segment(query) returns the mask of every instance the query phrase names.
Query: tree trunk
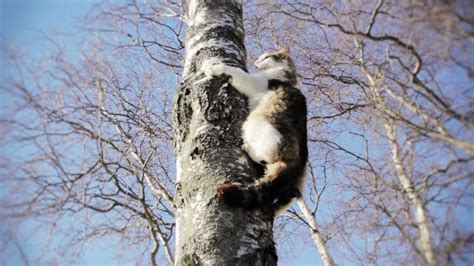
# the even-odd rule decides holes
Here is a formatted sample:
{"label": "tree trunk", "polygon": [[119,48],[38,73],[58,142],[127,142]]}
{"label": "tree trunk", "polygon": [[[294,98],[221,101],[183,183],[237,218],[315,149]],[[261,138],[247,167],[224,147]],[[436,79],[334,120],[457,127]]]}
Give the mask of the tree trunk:
{"label": "tree trunk", "polygon": [[241,126],[248,113],[246,99],[230,86],[225,77],[209,79],[201,72],[201,65],[209,60],[221,61],[227,64],[245,68],[245,60],[244,33],[242,17],[242,7],[240,1],[190,0],[189,5],[188,30],[186,36],[186,57],[181,86],[176,90],[173,119],[175,134],[175,148],[177,156],[177,175],[175,204],[176,208],[176,265],[276,265],[277,259],[272,234],[273,217],[271,211],[267,210],[244,211],[240,209],[231,209],[217,201],[217,189],[219,185],[232,180],[244,180],[249,181],[257,177],[257,172],[242,149]]}
{"label": "tree trunk", "polygon": [[419,234],[418,239],[421,251],[426,262],[430,265],[434,266],[438,265],[431,238],[431,232],[429,224],[428,212],[419,192],[415,188],[415,186],[408,174],[405,170],[401,156],[400,149],[397,138],[397,134],[394,120],[392,123],[388,123],[385,125],[387,132],[387,136],[390,142],[392,153],[392,159],[399,179],[402,186],[408,197],[413,208]]}
{"label": "tree trunk", "polygon": [[306,203],[303,199],[297,199],[297,203],[310,228],[310,233],[317,248],[324,266],[331,266],[335,265],[333,259],[330,254],[327,246],[319,230],[319,226],[318,225],[315,217],[310,211]]}

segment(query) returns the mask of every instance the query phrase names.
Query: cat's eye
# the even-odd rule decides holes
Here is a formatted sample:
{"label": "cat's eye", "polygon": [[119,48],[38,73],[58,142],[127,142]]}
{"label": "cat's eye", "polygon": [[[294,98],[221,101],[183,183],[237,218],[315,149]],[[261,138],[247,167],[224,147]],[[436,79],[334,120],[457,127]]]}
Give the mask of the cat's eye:
{"label": "cat's eye", "polygon": [[257,61],[259,62],[263,62],[270,58],[272,58],[275,56],[271,55],[265,55],[267,56],[263,56]]}

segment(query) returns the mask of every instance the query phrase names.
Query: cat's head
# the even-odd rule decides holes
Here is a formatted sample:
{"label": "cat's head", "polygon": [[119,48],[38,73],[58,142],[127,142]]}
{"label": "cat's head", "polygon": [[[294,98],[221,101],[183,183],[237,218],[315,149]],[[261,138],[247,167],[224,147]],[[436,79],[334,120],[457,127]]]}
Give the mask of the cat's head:
{"label": "cat's head", "polygon": [[297,84],[296,77],[296,69],[294,64],[292,60],[289,55],[290,51],[288,45],[279,50],[267,52],[261,55],[258,60],[254,63],[258,70],[264,70],[272,68],[282,67],[287,70],[289,78],[292,84]]}

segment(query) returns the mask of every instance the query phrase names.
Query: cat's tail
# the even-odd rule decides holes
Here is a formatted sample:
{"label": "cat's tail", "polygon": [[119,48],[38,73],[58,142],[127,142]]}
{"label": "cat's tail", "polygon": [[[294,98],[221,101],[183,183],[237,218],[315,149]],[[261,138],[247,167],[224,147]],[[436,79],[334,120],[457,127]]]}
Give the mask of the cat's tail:
{"label": "cat's tail", "polygon": [[221,185],[218,189],[218,196],[220,201],[231,207],[249,209],[253,209],[268,206],[272,206],[273,210],[276,211],[289,204],[293,199],[301,196],[300,185],[303,179],[305,165],[301,162],[289,162],[279,161],[275,163],[266,165],[265,174],[253,184],[247,185],[240,183],[228,183]]}

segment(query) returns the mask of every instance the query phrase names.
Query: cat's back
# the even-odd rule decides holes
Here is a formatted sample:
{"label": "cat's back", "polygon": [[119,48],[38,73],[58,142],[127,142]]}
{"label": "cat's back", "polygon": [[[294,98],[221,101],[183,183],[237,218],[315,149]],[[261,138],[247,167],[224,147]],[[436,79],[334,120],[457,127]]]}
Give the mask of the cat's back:
{"label": "cat's back", "polygon": [[262,116],[275,123],[283,123],[291,125],[302,121],[306,122],[306,101],[304,96],[300,90],[288,84],[280,83],[274,86],[270,86],[268,91],[254,110],[249,114],[252,116]]}
{"label": "cat's back", "polygon": [[[284,154],[294,158],[294,153],[288,153],[289,149],[297,151],[302,162],[306,162],[308,154],[307,147],[307,120],[306,99],[300,90],[287,84],[282,84],[273,89],[269,90],[260,102],[260,104],[252,111],[244,124],[244,129],[249,124],[260,124],[270,125],[278,134],[278,150],[285,150]],[[263,128],[252,134],[265,135]],[[276,134],[271,134],[268,136],[264,136],[263,139],[267,139]]]}

